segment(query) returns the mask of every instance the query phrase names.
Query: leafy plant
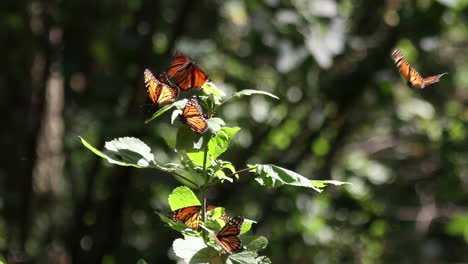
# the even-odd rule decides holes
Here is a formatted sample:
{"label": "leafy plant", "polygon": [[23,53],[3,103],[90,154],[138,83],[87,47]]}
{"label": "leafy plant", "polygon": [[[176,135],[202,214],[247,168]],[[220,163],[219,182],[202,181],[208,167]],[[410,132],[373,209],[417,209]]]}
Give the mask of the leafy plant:
{"label": "leafy plant", "polygon": [[[183,234],[184,238],[176,239],[173,243],[173,249],[176,255],[188,263],[271,263],[267,257],[258,255],[258,251],[267,247],[268,241],[264,236],[246,235],[255,221],[244,219],[239,235],[243,245],[242,250],[234,254],[228,254],[215,239],[217,234],[226,225],[225,208],[218,208],[208,211],[208,206],[206,194],[208,189],[215,188],[217,184],[227,181],[232,182],[238,180],[241,173],[252,173],[256,182],[265,187],[274,188],[286,185],[297,187],[306,187],[320,193],[327,184],[341,185],[345,182],[333,181],[317,181],[311,180],[293,171],[271,164],[249,164],[244,168],[237,170],[232,163],[221,159],[221,155],[228,150],[232,139],[241,128],[227,126],[223,119],[219,117],[214,117],[218,110],[231,100],[257,94],[279,99],[274,95],[263,91],[245,90],[236,93],[224,100],[224,93],[216,88],[210,81],[203,86],[199,99],[208,117],[207,121],[209,129],[205,134],[196,134],[176,118],[182,113],[188,99],[181,99],[162,108],[146,121],[147,123],[172,109],[171,122],[177,126],[176,146],[175,151],[179,157],[179,163],[160,164],[147,145],[139,139],[127,137],[119,138],[106,142],[104,151],[99,151],[88,143],[85,139],[81,138],[82,143],[95,154],[105,159],[110,163],[122,166],[132,166],[136,168],[149,168],[161,170],[169,173],[184,185],[173,190],[168,199],[170,208],[173,212],[186,207],[200,206],[199,219],[200,231],[190,228],[183,223],[161,213],[157,213],[163,221],[171,228]],[[193,191],[199,193],[197,197]]]}

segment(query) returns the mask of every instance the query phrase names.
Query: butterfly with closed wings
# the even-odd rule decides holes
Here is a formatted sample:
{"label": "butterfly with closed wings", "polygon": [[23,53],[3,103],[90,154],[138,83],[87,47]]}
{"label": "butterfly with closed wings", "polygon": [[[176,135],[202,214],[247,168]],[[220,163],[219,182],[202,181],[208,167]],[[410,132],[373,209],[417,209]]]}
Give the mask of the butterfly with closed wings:
{"label": "butterfly with closed wings", "polygon": [[238,236],[239,236],[244,219],[242,216],[237,216],[230,219],[225,225],[218,233],[217,235],[212,234],[214,241],[218,244],[224,249],[227,254],[233,254],[239,252],[242,248],[242,242]]}
{"label": "butterfly with closed wings", "polygon": [[401,53],[400,49],[394,49],[391,55],[395,63],[399,70],[403,75],[408,82],[409,86],[413,88],[418,88],[422,89],[431,84],[439,82],[441,77],[448,73],[444,73],[424,78],[413,68],[410,65],[406,60]]}

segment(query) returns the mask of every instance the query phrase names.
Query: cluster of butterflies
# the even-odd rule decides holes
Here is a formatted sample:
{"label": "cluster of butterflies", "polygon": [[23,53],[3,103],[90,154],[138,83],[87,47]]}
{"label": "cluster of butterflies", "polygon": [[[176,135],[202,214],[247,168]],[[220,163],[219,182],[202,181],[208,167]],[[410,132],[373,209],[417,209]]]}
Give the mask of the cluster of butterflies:
{"label": "cluster of butterflies", "polygon": [[[201,90],[203,85],[209,80],[208,76],[199,68],[195,64],[191,58],[176,51],[168,70],[155,77],[149,69],[144,70],[144,79],[148,94],[150,99],[155,106],[159,108],[171,103],[175,102],[181,92],[192,90]],[[185,106],[180,116],[181,121],[187,125],[192,130],[197,133],[201,134],[206,132],[208,128],[207,120],[201,108],[198,96],[192,96]]]}
{"label": "cluster of butterflies", "polygon": [[393,58],[396,65],[400,71],[407,81],[409,86],[413,88],[418,88],[422,89],[431,84],[439,82],[441,77],[447,73],[438,74],[436,75],[424,78],[413,68],[409,64],[403,56],[399,49],[394,49],[391,55]]}
{"label": "cluster of butterflies", "polygon": [[[145,70],[144,77],[149,96],[152,102],[159,107],[169,104],[175,101],[181,91],[187,91],[191,89],[200,89],[208,79],[205,73],[199,69],[189,57],[176,52],[168,71],[161,74],[156,78],[149,70]],[[238,236],[239,236],[244,219],[241,215],[231,218],[226,214],[222,214],[221,219],[227,223],[217,234],[212,236],[214,241],[220,245],[228,255],[235,253],[242,249],[242,243]],[[440,74],[424,78],[413,68],[409,64],[397,48],[391,54],[397,67],[406,79],[411,87],[421,89],[429,85],[440,81],[440,77],[448,73]],[[186,124],[194,131],[198,133],[204,133],[208,128],[206,120],[199,103],[198,97],[193,96],[186,105],[180,117],[182,121]],[[201,231],[201,206],[189,206],[172,212],[167,216],[173,221],[180,222],[197,231]],[[208,206],[207,211],[215,210],[216,206]]]}
{"label": "cluster of butterflies", "polygon": [[[242,248],[242,243],[238,236],[239,236],[244,219],[242,216],[238,216],[231,218],[225,213],[220,218],[226,222],[226,224],[217,234],[212,236],[213,240],[222,247],[227,254],[233,254],[240,251]],[[182,208],[172,212],[167,216],[173,221],[183,223],[189,227],[197,231],[201,231],[201,227],[200,223],[201,219],[201,206],[191,206]],[[216,208],[215,206],[207,206],[207,211],[210,211]]]}

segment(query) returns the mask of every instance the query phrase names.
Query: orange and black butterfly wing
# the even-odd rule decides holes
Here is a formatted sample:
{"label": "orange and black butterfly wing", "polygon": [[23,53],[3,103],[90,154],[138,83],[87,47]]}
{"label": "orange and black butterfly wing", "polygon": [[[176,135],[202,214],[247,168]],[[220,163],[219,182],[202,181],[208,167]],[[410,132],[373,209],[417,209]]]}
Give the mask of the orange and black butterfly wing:
{"label": "orange and black butterfly wing", "polygon": [[188,102],[184,108],[182,113],[180,116],[182,122],[189,126],[191,130],[192,130],[197,133],[201,134],[206,132],[208,128],[208,124],[204,116],[200,105],[198,101],[198,97],[197,96],[193,96]]}
{"label": "orange and black butterfly wing", "polygon": [[178,88],[171,85],[167,79],[167,77],[164,73],[157,77],[156,79],[149,69],[145,69],[144,76],[145,82],[150,100],[159,107],[174,102],[178,96],[179,92]]}
{"label": "orange and black butterfly wing", "polygon": [[237,252],[241,250],[242,246],[242,242],[238,237],[240,233],[242,224],[244,220],[244,218],[240,216],[236,216],[228,221],[225,226],[221,229],[217,235],[216,234],[215,240],[228,254],[232,254]]}
{"label": "orange and black butterfly wing", "polygon": [[174,56],[167,74],[170,77],[171,81],[175,82],[180,89],[184,91],[191,89],[200,89],[203,85],[208,79],[207,75],[200,69],[196,66],[193,60],[189,57],[178,52]]}
{"label": "orange and black butterfly wing", "polygon": [[400,71],[404,76],[407,80],[409,85],[414,88],[423,88],[431,84],[439,82],[441,77],[448,73],[444,73],[424,78],[413,68],[409,64],[398,49],[396,49],[392,52],[392,56],[396,64]]}
{"label": "orange and black butterfly wing", "polygon": [[392,52],[392,56],[393,58],[395,63],[399,70],[408,82],[409,85],[414,88],[423,88],[424,86],[423,79],[419,73],[413,68],[410,65],[406,60],[401,53],[400,49],[396,49]]}
{"label": "orange and black butterfly wing", "polygon": [[436,83],[440,81],[440,77],[441,77],[446,74],[448,73],[443,73],[441,74],[440,74],[424,78],[423,81],[424,87],[434,83]]}
{"label": "orange and black butterfly wing", "polygon": [[161,88],[158,99],[157,100],[158,105],[162,106],[175,101],[179,94],[179,88],[172,85],[169,81],[167,75],[163,72],[157,79]]}
{"label": "orange and black butterfly wing", "polygon": [[[201,206],[191,206],[183,208],[182,208],[170,213],[168,216],[171,220],[177,222],[181,222],[188,226],[189,227],[199,231],[201,230],[200,222],[201,220]],[[207,211],[213,210],[214,209],[218,207],[214,206],[207,206]]]}
{"label": "orange and black butterfly wing", "polygon": [[144,75],[144,79],[147,90],[150,100],[154,103],[156,103],[158,98],[161,91],[160,86],[159,88],[159,83],[154,76],[150,70],[146,69],[145,68]]}
{"label": "orange and black butterfly wing", "polygon": [[208,77],[207,76],[201,69],[194,65],[193,65],[191,73],[191,86],[194,88],[200,88],[208,81]]}
{"label": "orange and black butterfly wing", "polygon": [[200,222],[200,212],[201,206],[191,206],[183,208],[182,208],[175,211],[169,214],[169,218],[173,221],[177,222],[181,222],[190,227],[198,231],[202,230],[201,229],[199,222]]}

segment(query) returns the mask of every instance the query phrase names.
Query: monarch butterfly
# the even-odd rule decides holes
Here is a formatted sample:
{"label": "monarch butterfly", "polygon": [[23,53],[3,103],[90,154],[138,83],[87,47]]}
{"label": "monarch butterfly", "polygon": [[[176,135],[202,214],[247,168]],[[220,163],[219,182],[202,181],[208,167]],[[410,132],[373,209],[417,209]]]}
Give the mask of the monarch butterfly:
{"label": "monarch butterfly", "polygon": [[183,123],[184,123],[190,127],[190,129],[197,133],[201,134],[206,132],[208,128],[208,125],[203,113],[200,105],[198,101],[198,96],[192,96],[192,98],[188,101],[183,110],[181,115],[179,116]]}
{"label": "monarch butterfly", "polygon": [[241,216],[236,216],[228,221],[226,224],[219,232],[215,237],[213,234],[213,239],[225,250],[227,254],[232,254],[237,252],[241,250],[242,246],[242,242],[238,237],[240,233],[242,224],[245,219]]}
{"label": "monarch butterfly", "polygon": [[179,94],[179,88],[175,87],[169,83],[166,73],[160,74],[156,79],[150,70],[146,69],[144,72],[144,76],[145,84],[147,88],[148,94],[152,102],[158,105],[158,107],[171,103],[175,101]]}
{"label": "monarch butterfly", "polygon": [[176,52],[172,60],[170,67],[167,72],[167,74],[170,78],[181,90],[186,91],[190,89],[201,89],[204,83],[209,80],[207,76],[201,69],[196,66],[194,61],[189,57],[178,52]]}
{"label": "monarch butterfly", "polygon": [[394,49],[391,55],[392,55],[395,63],[399,70],[407,80],[409,85],[414,88],[423,88],[431,84],[439,82],[441,77],[448,73],[444,73],[424,78],[413,68],[409,64],[406,60],[401,53],[400,49]]}
{"label": "monarch butterfly", "polygon": [[[201,206],[190,206],[188,207],[182,208],[170,213],[168,216],[171,220],[177,222],[181,222],[190,227],[198,231],[202,230],[201,229],[200,223],[201,217]],[[220,218],[226,221],[230,217],[225,213]],[[218,208],[214,206],[207,206],[207,211],[210,211],[216,208]]]}

